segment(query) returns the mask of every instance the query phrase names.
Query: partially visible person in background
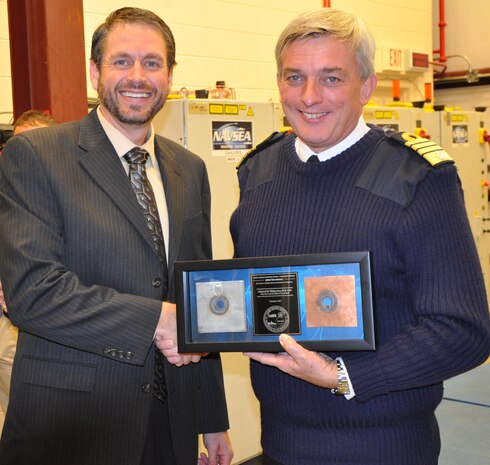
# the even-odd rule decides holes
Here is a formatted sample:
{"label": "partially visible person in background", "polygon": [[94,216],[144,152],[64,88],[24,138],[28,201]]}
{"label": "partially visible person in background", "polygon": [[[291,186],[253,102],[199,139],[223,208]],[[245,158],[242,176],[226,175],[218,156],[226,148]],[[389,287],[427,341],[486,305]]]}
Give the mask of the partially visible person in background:
{"label": "partially visible person in background", "polygon": [[6,306],[2,288],[0,281],[0,438],[2,431],[9,399],[10,385],[12,366],[17,340],[17,330],[12,324],[6,315]]}
{"label": "partially visible person in background", "polygon": [[[0,373],[0,438],[2,431],[9,398],[12,367],[17,341],[17,329],[10,321],[7,315],[7,310],[2,287],[0,282]],[[56,125],[58,123],[50,115],[38,110],[28,110],[20,115],[15,121],[13,127],[13,136],[21,133],[27,131],[44,127]]]}
{"label": "partially visible person in background", "polygon": [[13,128],[13,134],[14,136],[26,131],[29,131],[34,129],[39,128],[56,125],[57,123],[53,117],[45,112],[37,110],[28,110],[23,113],[18,117],[14,123]]}

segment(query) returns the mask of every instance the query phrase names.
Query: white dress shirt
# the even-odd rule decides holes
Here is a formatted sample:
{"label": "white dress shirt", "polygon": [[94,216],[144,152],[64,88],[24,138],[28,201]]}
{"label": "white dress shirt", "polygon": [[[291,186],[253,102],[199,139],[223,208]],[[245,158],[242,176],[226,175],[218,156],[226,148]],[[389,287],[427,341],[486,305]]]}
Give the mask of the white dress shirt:
{"label": "white dress shirt", "polygon": [[[163,233],[167,260],[168,262],[169,245],[169,221],[168,212],[164,188],[158,163],[155,153],[154,137],[155,137],[153,124],[151,128],[146,141],[143,145],[138,146],[148,151],[149,157],[145,165],[147,175],[154,193]],[[101,111],[99,106],[97,109],[97,115],[106,134],[117,153],[126,172],[129,177],[129,163],[124,159],[124,155],[136,145],[132,142],[108,121]]]}
{"label": "white dress shirt", "polygon": [[315,152],[305,144],[302,140],[297,137],[295,143],[295,148],[299,158],[304,162],[306,162],[310,156],[314,154],[318,156],[320,162],[325,161],[339,154],[353,145],[361,139],[370,129],[365,122],[361,114],[357,125],[353,131],[343,140],[334,146],[322,152],[318,153]]}

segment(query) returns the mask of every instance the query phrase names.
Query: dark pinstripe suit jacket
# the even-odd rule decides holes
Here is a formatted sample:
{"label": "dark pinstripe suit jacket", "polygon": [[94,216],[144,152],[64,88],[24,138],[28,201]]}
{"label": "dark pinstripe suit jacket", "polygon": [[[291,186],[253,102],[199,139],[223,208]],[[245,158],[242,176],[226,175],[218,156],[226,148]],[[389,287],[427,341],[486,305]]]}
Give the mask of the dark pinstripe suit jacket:
{"label": "dark pinstripe suit jacket", "polygon": [[[172,141],[156,136],[156,151],[166,192],[170,222],[169,265],[168,277],[163,274],[143,217],[119,159],[93,111],[81,121],[28,132],[10,139],[0,159],[0,271],[12,320],[21,329],[13,374],[10,404],[0,448],[0,464],[97,465],[138,465],[145,437],[151,398],[145,387],[153,381],[152,341],[163,299],[174,300],[173,265],[175,260],[203,259],[211,256],[209,215],[210,195],[206,170],[203,161]],[[168,400],[174,445],[179,465],[196,464],[198,432],[225,431],[228,427],[220,359],[215,356],[185,367],[165,366],[169,395]]]}

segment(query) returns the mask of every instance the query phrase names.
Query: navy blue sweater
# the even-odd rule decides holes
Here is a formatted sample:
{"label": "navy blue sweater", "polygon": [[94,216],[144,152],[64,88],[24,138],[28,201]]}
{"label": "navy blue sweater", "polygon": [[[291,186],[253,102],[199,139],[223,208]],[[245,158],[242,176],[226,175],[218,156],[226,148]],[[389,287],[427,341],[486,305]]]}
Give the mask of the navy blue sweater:
{"label": "navy blue sweater", "polygon": [[251,363],[252,384],[261,406],[263,450],[284,465],[436,465],[440,447],[439,434],[434,412],[442,397],[442,381],[477,366],[488,357],[490,327],[486,295],[480,265],[468,221],[456,168],[452,163],[433,167],[414,151],[385,136],[381,130],[372,129],[357,144],[332,159],[322,163],[304,164],[296,155],[293,134],[259,152],[239,168],[241,200],[230,222],[237,257],[356,251],[368,250],[372,252],[377,345],[375,352],[341,352],[357,396],[351,400],[332,395],[329,390],[318,387],[256,362]]}

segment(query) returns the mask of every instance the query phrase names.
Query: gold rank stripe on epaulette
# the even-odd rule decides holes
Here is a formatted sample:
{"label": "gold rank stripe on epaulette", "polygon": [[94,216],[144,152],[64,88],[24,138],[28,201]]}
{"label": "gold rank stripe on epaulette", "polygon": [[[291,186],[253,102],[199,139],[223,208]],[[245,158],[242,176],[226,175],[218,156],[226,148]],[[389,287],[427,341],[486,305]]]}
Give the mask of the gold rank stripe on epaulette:
{"label": "gold rank stripe on epaulette", "polygon": [[246,153],[245,154],[237,165],[236,167],[237,171],[244,163],[251,158],[257,153],[261,151],[271,145],[283,139],[287,135],[292,132],[292,128],[284,131],[276,131],[269,135],[269,136],[262,140],[255,146]]}
{"label": "gold rank stripe on epaulette", "polygon": [[395,137],[400,136],[402,140],[401,142],[408,147],[414,150],[433,166],[436,166],[445,163],[454,163],[453,159],[450,156],[444,149],[434,142],[428,139],[416,135],[412,133],[399,133],[393,136]]}

